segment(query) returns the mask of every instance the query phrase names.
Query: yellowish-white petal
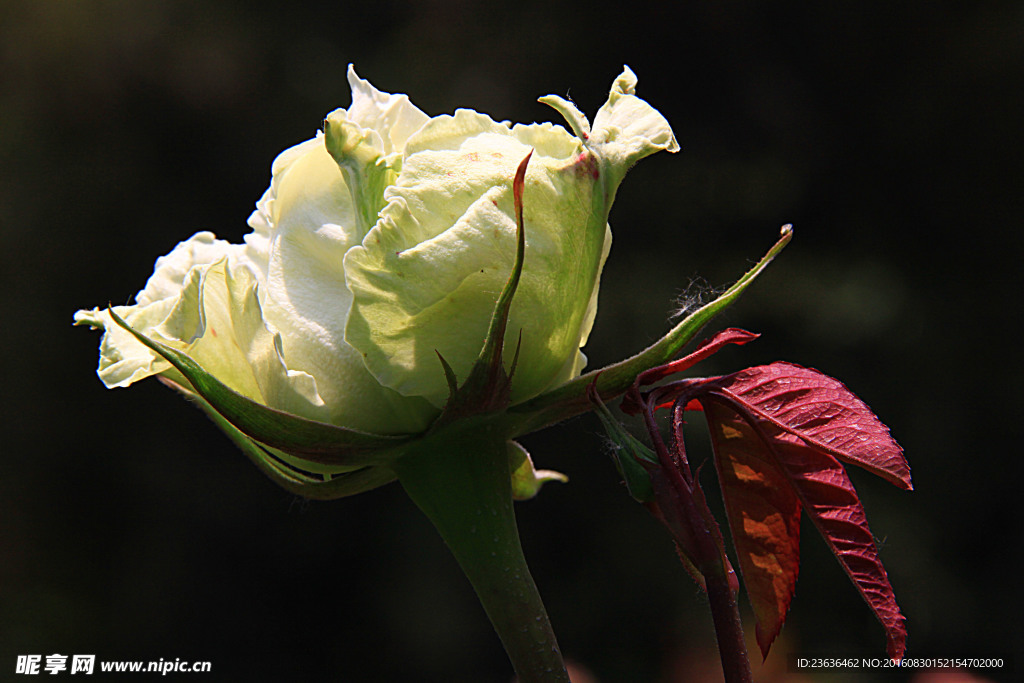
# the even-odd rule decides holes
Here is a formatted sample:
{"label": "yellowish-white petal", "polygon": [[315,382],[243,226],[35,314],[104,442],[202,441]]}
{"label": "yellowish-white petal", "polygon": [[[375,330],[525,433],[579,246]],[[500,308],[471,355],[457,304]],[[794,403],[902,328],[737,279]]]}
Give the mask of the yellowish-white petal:
{"label": "yellowish-white petal", "polygon": [[522,350],[513,382],[513,402],[533,396],[578,368],[578,350],[605,249],[606,207],[592,176],[594,165],[579,142],[562,128],[549,124],[509,128],[475,112],[460,109],[454,116],[435,117],[409,141],[399,182],[387,191],[388,204],[375,228],[346,257],[346,277],[355,299],[346,331],[348,342],[361,351],[376,379],[405,395],[423,395],[438,407],[447,399],[448,387],[436,354],[440,353],[463,379],[481,349],[495,301],[509,275],[516,251],[511,180],[520,161],[533,149],[524,192],[526,251],[523,275],[512,305],[506,341],[509,362],[522,330]]}

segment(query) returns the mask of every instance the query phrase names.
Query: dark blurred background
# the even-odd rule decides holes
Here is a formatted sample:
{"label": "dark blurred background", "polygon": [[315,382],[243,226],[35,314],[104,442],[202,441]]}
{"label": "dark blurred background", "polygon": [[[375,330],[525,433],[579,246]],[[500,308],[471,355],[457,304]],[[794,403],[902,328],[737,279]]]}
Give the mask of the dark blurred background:
{"label": "dark blurred background", "polygon": [[[639,76],[638,93],[669,118],[684,152],[645,159],[627,178],[611,216],[616,242],[603,279],[599,316],[588,349],[592,368],[619,359],[659,337],[680,301],[737,279],[774,241],[781,223],[794,223],[795,241],[745,297],[719,322],[765,333],[755,345],[725,351],[700,370],[710,374],[783,358],[839,376],[878,412],[907,451],[917,490],[907,494],[861,471],[852,472],[908,625],[910,657],[1013,657],[1024,651],[1020,578],[1020,360],[1017,341],[1024,178],[1024,4],[1017,2],[839,2],[563,3],[552,0],[494,4],[458,0],[307,3],[190,0],[110,1],[4,0],[0,8],[0,329],[3,375],[0,498],[0,679],[11,677],[16,654],[95,653],[101,659],[210,659],[213,680],[508,681],[509,665],[469,587],[433,530],[395,485],[340,502],[309,503],[284,493],[251,466],[201,414],[153,380],[126,391],[106,391],[94,375],[99,335],[70,325],[74,309],[130,300],[151,273],[154,259],[201,228],[238,242],[277,152],[314,134],[326,112],[350,102],[344,74],[348,62],[384,91],[408,93],[430,115],[468,106],[511,121],[559,121],[536,97],[568,94],[592,118],[624,62]],[[564,470],[572,480],[518,506],[524,545],[566,653],[604,682],[714,680],[714,642],[706,602],[679,564],[666,533],[628,497],[603,449],[597,421],[588,416],[525,439],[539,466]],[[802,574],[786,628],[759,677],[783,681],[789,653],[884,655],[884,633],[811,526],[805,526]],[[911,680],[911,673],[863,673],[801,680]],[[700,463],[708,453],[696,428],[690,457]],[[989,680],[1012,680],[1006,670],[985,674]]]}

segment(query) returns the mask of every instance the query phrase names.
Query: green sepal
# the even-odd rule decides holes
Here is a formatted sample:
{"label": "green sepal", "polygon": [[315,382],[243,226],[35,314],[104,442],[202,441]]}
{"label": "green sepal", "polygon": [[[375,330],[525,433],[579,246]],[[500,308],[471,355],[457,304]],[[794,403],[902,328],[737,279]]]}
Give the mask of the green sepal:
{"label": "green sepal", "polygon": [[508,412],[510,420],[509,432],[513,437],[526,434],[590,410],[592,405],[587,395],[589,386],[593,383],[602,400],[610,400],[620,395],[630,387],[637,375],[646,370],[669,362],[689,343],[710,320],[734,302],[744,292],[791,240],[793,227],[787,224],[782,229],[778,240],[759,262],[716,299],[693,312],[671,329],[666,335],[643,351],[624,361],[586,373],[554,389],[532,399],[511,407]]}
{"label": "green sepal", "polygon": [[658,466],[658,456],[649,448],[630,433],[623,426],[612,414],[603,402],[592,384],[589,392],[590,398],[613,446],[611,455],[630,495],[639,502],[648,503],[654,500],[654,492],[648,471],[640,461],[644,461]]}
{"label": "green sepal", "polygon": [[263,405],[236,392],[206,371],[187,354],[151,339],[136,331],[111,308],[110,315],[115,322],[129,332],[141,343],[164,358],[188,380],[195,392],[229,423],[247,436],[260,443],[306,460],[323,464],[347,467],[361,467],[389,462],[396,456],[395,448],[411,440],[411,436],[378,435],[332,425],[286,413]]}
{"label": "green sepal", "polygon": [[507,446],[509,457],[509,467],[511,475],[512,495],[513,499],[519,501],[531,499],[538,494],[543,485],[551,481],[568,482],[568,478],[565,474],[551,470],[536,470],[529,453],[520,443],[513,441],[508,441]]}
{"label": "green sepal", "polygon": [[449,391],[449,400],[450,402],[458,391],[458,384],[456,374],[451,366],[438,351],[435,351],[442,365]]}
{"label": "green sepal", "polygon": [[519,165],[513,181],[513,193],[517,227],[517,246],[515,259],[510,275],[497,300],[481,351],[462,386],[455,389],[457,382],[454,371],[438,352],[451,394],[441,415],[434,424],[435,428],[461,418],[476,414],[501,411],[510,404],[511,384],[519,352],[518,344],[509,372],[505,371],[503,359],[504,340],[512,302],[522,274],[525,252],[525,233],[523,215],[523,192],[526,168],[533,153],[532,149]]}
{"label": "green sepal", "polygon": [[260,443],[241,432],[199,395],[166,378],[159,377],[163,383],[180,392],[199,407],[239,448],[256,466],[274,482],[289,492],[309,499],[330,500],[358,494],[384,485],[394,481],[396,477],[389,469],[379,466],[368,466],[355,469],[332,467],[300,459]]}

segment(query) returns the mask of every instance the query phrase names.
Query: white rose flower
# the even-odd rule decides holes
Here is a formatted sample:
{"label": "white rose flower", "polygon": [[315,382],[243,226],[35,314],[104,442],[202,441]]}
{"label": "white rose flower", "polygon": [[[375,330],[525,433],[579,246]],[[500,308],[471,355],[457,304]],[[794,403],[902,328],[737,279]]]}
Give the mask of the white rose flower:
{"label": "white rose flower", "polygon": [[[403,95],[383,94],[349,69],[352,106],[328,115],[323,133],[282,153],[273,163],[271,184],[248,222],[253,229],[242,244],[230,244],[201,231],[157,261],[154,273],[132,305],[112,308],[136,333],[186,355],[227,387],[261,405],[301,418],[376,434],[412,434],[424,431],[443,408],[449,390],[438,354],[464,379],[481,350],[496,300],[511,271],[517,249],[511,181],[519,163],[532,150],[524,191],[526,249],[524,267],[509,319],[505,348],[521,347],[512,383],[512,403],[524,401],[579,374],[585,360],[581,352],[594,319],[600,274],[612,239],[606,222],[618,184],[633,162],[656,151],[679,149],[664,117],[634,95],[635,76],[626,68],[594,121],[594,129],[572,104],[553,96],[542,99],[565,115],[573,132],[551,123],[510,126],[468,109],[430,119]],[[162,355],[115,322],[107,308],[76,312],[74,322],[104,329],[98,374],[107,387],[124,387],[146,377],[160,374],[188,389],[189,381]]]}

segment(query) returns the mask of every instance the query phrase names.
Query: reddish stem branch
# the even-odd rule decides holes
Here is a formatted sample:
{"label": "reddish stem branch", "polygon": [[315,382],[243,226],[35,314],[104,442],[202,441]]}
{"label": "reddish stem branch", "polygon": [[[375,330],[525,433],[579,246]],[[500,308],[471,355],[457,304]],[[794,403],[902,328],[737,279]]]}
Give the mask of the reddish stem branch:
{"label": "reddish stem branch", "polygon": [[730,587],[727,575],[723,567],[721,572],[716,574],[704,573],[705,581],[714,623],[719,652],[726,683],[752,683],[752,675],[738,608],[736,592]]}
{"label": "reddish stem branch", "polygon": [[[704,578],[714,624],[719,652],[726,683],[752,683],[752,676],[737,601],[737,588],[729,579],[729,570],[726,565],[721,533],[708,507],[697,480],[687,483],[683,473],[689,474],[685,446],[678,433],[680,425],[675,423],[676,436],[675,451],[678,462],[672,462],[663,446],[658,450],[662,468],[673,485],[682,523],[688,526],[690,541],[688,550],[692,555],[691,559]],[[656,445],[661,441],[653,419],[652,407],[649,403],[643,410]]]}

